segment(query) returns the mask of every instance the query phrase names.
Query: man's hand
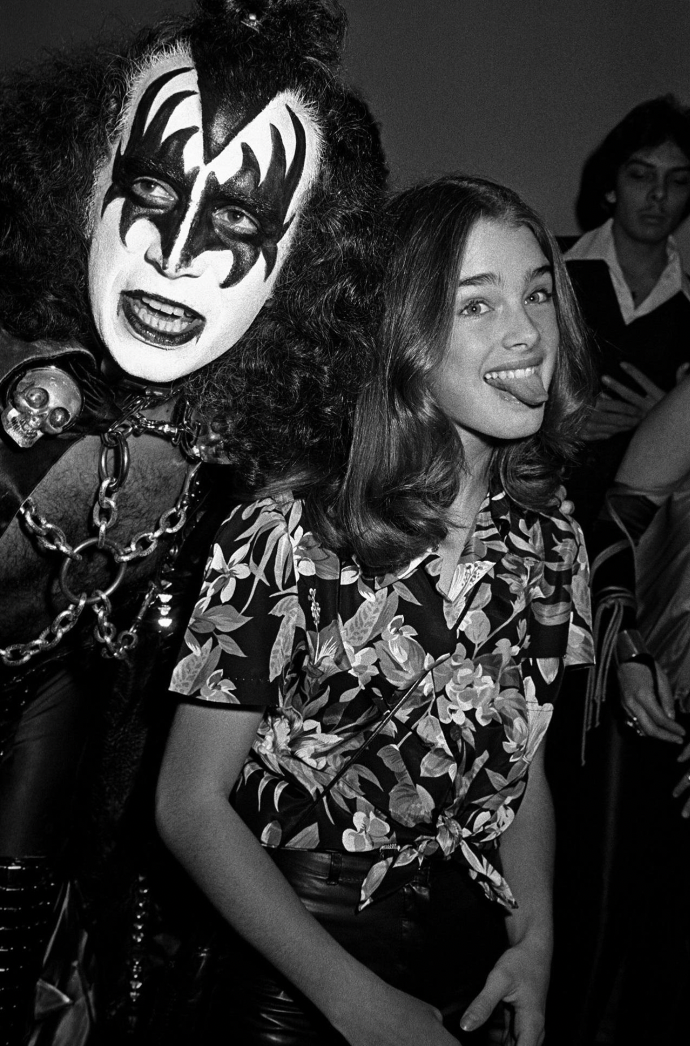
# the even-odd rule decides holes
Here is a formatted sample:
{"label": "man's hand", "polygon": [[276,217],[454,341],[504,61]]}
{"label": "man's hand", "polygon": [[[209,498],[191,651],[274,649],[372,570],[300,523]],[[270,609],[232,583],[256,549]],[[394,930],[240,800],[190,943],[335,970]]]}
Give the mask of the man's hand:
{"label": "man's hand", "polygon": [[637,723],[646,736],[681,745],[685,736],[685,730],[675,719],[675,703],[669,681],[663,669],[657,664],[654,672],[647,664],[632,661],[619,664],[617,672],[621,695],[621,703],[626,714]]}
{"label": "man's hand", "polygon": [[607,390],[617,395],[613,396],[602,391],[597,397],[593,411],[586,424],[583,436],[585,440],[592,441],[608,439],[621,432],[634,430],[647,413],[664,397],[665,392],[644,375],[640,370],[630,363],[623,362],[619,365],[635,382],[642,391],[638,393],[608,375],[603,375],[601,379]]}
{"label": "man's hand", "polygon": [[[683,744],[686,736],[686,731],[675,719],[674,702],[670,684],[665,673],[657,663],[654,674],[647,665],[628,661],[618,666],[618,677],[621,690],[622,705],[628,715],[632,717],[646,736],[677,744]],[[686,765],[686,771],[675,786],[672,793],[675,798],[683,797],[681,817],[690,819],[690,773],[686,772],[690,760],[690,744],[686,744],[678,758],[678,762]]]}

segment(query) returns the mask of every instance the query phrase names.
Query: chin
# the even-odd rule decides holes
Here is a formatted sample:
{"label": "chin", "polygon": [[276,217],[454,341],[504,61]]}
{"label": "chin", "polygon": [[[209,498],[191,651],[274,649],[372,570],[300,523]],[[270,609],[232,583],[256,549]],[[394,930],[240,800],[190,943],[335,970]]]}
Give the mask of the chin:
{"label": "chin", "polygon": [[111,357],[123,372],[134,378],[154,383],[165,383],[174,381],[203,366],[204,361],[200,359],[197,341],[174,347],[162,347],[136,338],[129,332],[117,329],[99,331]]}
{"label": "chin", "polygon": [[498,439],[513,440],[527,438],[535,434],[542,426],[545,412],[544,406],[532,407],[514,401],[511,405],[511,412],[505,411],[495,419],[497,425],[493,435]]}
{"label": "chin", "polygon": [[521,425],[507,426],[505,431],[496,437],[499,439],[509,441],[513,441],[527,439],[536,434],[541,428],[543,421],[543,411],[537,419],[530,419],[529,422]]}
{"label": "chin", "polygon": [[673,231],[673,227],[668,224],[662,226],[659,224],[648,224],[644,223],[638,230],[637,235],[638,241],[654,244],[666,241]]}
{"label": "chin", "polygon": [[152,363],[134,364],[121,358],[114,357],[119,366],[130,376],[139,380],[156,384],[174,382],[184,377],[196,368],[192,366],[184,366],[172,362],[165,364]]}
{"label": "chin", "polygon": [[140,344],[138,350],[109,349],[110,355],[121,370],[131,377],[144,381],[163,383],[174,381],[182,377],[195,368],[191,366],[185,366],[185,362],[172,352],[160,350]]}

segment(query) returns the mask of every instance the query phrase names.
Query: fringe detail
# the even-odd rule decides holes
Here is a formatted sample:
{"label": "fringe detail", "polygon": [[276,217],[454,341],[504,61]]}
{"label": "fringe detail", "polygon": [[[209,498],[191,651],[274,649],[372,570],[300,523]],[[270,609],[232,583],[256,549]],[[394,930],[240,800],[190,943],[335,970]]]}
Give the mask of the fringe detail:
{"label": "fringe detail", "polygon": [[[588,732],[599,725],[602,705],[606,698],[609,684],[616,638],[619,633],[626,603],[614,597],[601,602],[597,608],[593,624],[593,631],[596,647],[596,666],[590,670],[585,697],[585,711],[581,742],[581,766],[586,762],[586,744]],[[606,613],[611,613],[608,622],[604,623]]]}
{"label": "fringe detail", "polygon": [[[602,705],[606,698],[610,685],[616,638],[620,630],[626,609],[636,609],[635,597],[627,588],[615,585],[607,587],[597,594],[593,626],[593,633],[596,655],[596,666],[590,671],[585,697],[585,710],[581,742],[581,766],[586,762],[586,744],[588,732],[599,725]],[[596,558],[592,565],[591,578],[592,590],[596,592],[595,576],[606,562],[629,547],[627,540],[623,539],[604,549]]]}

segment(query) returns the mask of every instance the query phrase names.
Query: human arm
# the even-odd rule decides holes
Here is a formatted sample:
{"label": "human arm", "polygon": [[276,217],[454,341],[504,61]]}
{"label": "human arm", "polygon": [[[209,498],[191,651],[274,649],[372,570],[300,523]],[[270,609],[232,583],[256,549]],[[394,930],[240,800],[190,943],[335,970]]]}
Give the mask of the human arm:
{"label": "human arm", "polygon": [[472,1002],[461,1019],[461,1029],[471,1031],[483,1024],[501,1001],[508,1005],[511,1016],[510,1041],[519,1046],[540,1046],[544,1038],[545,1009],[552,951],[552,885],[554,850],[554,822],[552,802],[544,771],[543,743],[537,750],[530,768],[524,799],[513,822],[501,837],[500,850],[504,874],[518,903],[518,908],[506,919],[509,945],[490,973],[482,991]]}
{"label": "human arm", "polygon": [[690,380],[683,380],[649,413],[632,438],[616,476],[616,482],[637,489],[666,491],[675,486],[690,472]]}
{"label": "human arm", "polygon": [[[647,416],[634,434],[617,474],[616,483],[609,495],[611,515],[618,525],[610,541],[601,541],[608,524],[599,523],[597,539],[601,547],[598,561],[604,565],[602,572],[608,575],[609,592],[618,587],[625,595],[619,631],[631,633],[635,646],[636,618],[635,607],[634,546],[644,532],[655,510],[654,502],[663,499],[683,480],[690,470],[690,382],[682,381]],[[675,703],[669,682],[663,669],[641,650],[641,656],[636,658],[629,643],[628,652],[634,656],[619,661],[617,672],[623,708],[630,720],[648,736],[680,744],[686,732],[675,719]],[[595,578],[595,593],[601,589],[600,579]]]}
{"label": "human arm", "polygon": [[175,718],[161,770],[157,798],[157,823],[163,840],[225,919],[323,1012],[352,1046],[452,1046],[457,1041],[442,1027],[440,1014],[433,1007],[391,987],[348,954],[308,912],[262,846],[227,801],[261,722],[261,710],[182,704]]}
{"label": "human arm", "polygon": [[682,743],[685,731],[675,718],[675,703],[671,687],[665,672],[648,651],[638,630],[635,575],[635,546],[649,525],[658,507],[655,501],[617,482],[607,494],[606,515],[598,520],[591,538],[592,573],[591,580],[597,659],[593,688],[600,701],[612,684],[617,686],[627,723],[640,734],[676,744]]}

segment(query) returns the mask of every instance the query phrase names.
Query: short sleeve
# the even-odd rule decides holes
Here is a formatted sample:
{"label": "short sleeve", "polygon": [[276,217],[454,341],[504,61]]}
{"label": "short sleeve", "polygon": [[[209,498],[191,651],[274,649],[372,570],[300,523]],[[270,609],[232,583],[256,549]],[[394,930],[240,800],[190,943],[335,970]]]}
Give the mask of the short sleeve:
{"label": "short sleeve", "polygon": [[298,503],[280,504],[269,498],[235,508],[216,535],[206,567],[201,592],[188,626],[170,685],[172,691],[197,700],[252,706],[276,705],[279,701],[281,681],[292,657],[296,633],[302,614],[298,602],[293,548],[289,527],[291,519],[299,518]]}
{"label": "short sleeve", "polygon": [[557,536],[554,550],[564,555],[564,569],[562,575],[570,590],[571,603],[565,664],[567,668],[594,664],[594,641],[592,637],[592,596],[590,586],[590,563],[579,523],[571,517],[561,514],[553,521]]}
{"label": "short sleeve", "polygon": [[542,519],[542,531],[544,555],[543,574],[538,592],[532,603],[533,620],[531,630],[530,656],[545,661],[561,660],[566,668],[594,664],[588,558],[581,528],[575,520],[559,511],[553,515]]}
{"label": "short sleeve", "polygon": [[594,665],[595,657],[592,630],[591,595],[588,557],[582,531],[579,524],[573,518],[567,521],[573,533],[576,550],[572,565],[571,588],[572,604],[567,649],[565,659],[566,667]]}

